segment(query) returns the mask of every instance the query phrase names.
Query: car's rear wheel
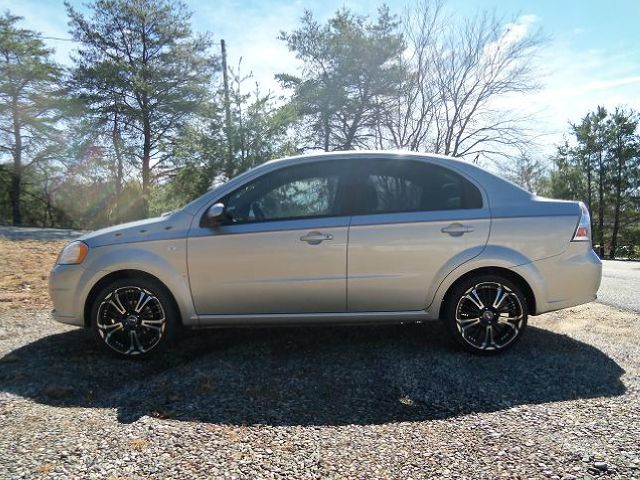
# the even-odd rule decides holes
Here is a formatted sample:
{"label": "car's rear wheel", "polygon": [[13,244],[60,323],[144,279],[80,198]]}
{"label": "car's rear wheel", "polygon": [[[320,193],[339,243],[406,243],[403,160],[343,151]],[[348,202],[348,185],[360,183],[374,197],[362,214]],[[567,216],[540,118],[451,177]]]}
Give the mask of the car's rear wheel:
{"label": "car's rear wheel", "polygon": [[172,299],[166,289],[154,282],[141,278],[119,279],[109,284],[96,295],[91,311],[92,328],[100,345],[111,353],[123,358],[136,358],[147,357],[160,351],[172,337],[177,320],[177,312]]}
{"label": "car's rear wheel", "polygon": [[494,275],[479,275],[466,279],[454,286],[448,297],[448,302],[445,309],[447,326],[450,333],[461,346],[472,353],[488,355],[500,353],[509,349],[521,338],[527,325],[528,311],[526,299],[518,285],[506,278]]}

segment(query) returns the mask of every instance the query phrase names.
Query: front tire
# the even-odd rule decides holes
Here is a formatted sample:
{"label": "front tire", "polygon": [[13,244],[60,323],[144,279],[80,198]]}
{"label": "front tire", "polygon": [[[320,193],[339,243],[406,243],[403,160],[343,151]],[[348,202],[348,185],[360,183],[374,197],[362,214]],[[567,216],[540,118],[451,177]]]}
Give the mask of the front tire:
{"label": "front tire", "polygon": [[528,308],[526,299],[518,285],[505,277],[494,275],[477,275],[464,280],[455,286],[448,297],[448,302],[445,309],[445,319],[449,332],[459,345],[471,353],[483,355],[494,355],[508,350],[521,338],[526,328],[528,316]]}
{"label": "front tire", "polygon": [[96,295],[91,311],[91,325],[98,343],[110,353],[122,358],[141,358],[150,356],[162,350],[173,336],[177,319],[177,312],[172,298],[163,286],[142,278],[119,279],[109,284]]}

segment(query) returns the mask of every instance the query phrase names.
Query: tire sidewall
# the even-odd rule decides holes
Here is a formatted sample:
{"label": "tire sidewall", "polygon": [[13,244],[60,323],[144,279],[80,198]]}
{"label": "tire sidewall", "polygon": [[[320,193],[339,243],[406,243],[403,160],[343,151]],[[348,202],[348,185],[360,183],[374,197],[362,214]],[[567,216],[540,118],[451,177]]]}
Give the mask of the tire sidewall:
{"label": "tire sidewall", "polygon": [[[450,335],[454,338],[455,341],[467,351],[479,355],[495,355],[500,354],[509,350],[520,341],[526,330],[528,321],[529,309],[526,298],[521,289],[517,284],[507,278],[497,275],[486,274],[484,275],[472,276],[460,282],[454,286],[448,298],[448,302],[445,307],[445,316],[444,320]],[[517,337],[506,346],[496,350],[482,350],[474,347],[463,339],[457,327],[456,316],[456,310],[458,302],[467,290],[480,283],[499,283],[508,287],[518,298],[522,306],[523,312],[523,321]]]}
{"label": "tire sidewall", "polygon": [[[174,339],[177,321],[177,311],[173,299],[166,288],[155,282],[140,278],[129,278],[116,280],[110,283],[100,290],[94,298],[91,308],[91,329],[96,340],[102,349],[119,358],[124,358],[132,360],[148,358],[153,356],[164,349]],[[159,300],[165,313],[166,320],[164,332],[160,340],[152,350],[134,355],[127,355],[119,352],[107,345],[100,334],[97,324],[99,307],[107,295],[115,290],[124,287],[138,287],[150,292]]]}

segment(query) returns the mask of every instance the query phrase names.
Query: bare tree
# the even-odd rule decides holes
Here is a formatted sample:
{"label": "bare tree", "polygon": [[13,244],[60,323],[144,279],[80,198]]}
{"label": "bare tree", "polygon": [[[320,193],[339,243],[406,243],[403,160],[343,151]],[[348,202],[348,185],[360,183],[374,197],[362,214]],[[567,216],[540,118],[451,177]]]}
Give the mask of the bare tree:
{"label": "bare tree", "polygon": [[412,150],[425,150],[448,155],[474,158],[482,154],[505,155],[523,147],[531,138],[524,126],[529,116],[500,106],[499,100],[533,91],[538,88],[534,67],[534,58],[545,41],[539,30],[531,31],[532,18],[522,17],[508,21],[501,17],[485,12],[460,24],[444,17],[441,2],[420,0],[405,17],[405,36],[411,56],[406,63],[407,73],[402,97],[385,117],[380,131],[382,138],[380,143]]}
{"label": "bare tree", "polygon": [[420,150],[427,144],[430,133],[436,128],[437,110],[437,94],[433,80],[435,73],[431,60],[433,48],[443,31],[442,2],[438,0],[432,2],[420,1],[406,11],[404,24],[404,36],[410,56],[402,62],[404,76],[400,93],[388,106],[378,130],[379,147],[392,146],[399,149]]}
{"label": "bare tree", "polygon": [[519,185],[529,191],[537,194],[545,177],[546,170],[542,161],[532,157],[526,152],[522,152],[519,156],[513,158],[506,162],[500,162],[499,166],[505,177],[509,180]]}

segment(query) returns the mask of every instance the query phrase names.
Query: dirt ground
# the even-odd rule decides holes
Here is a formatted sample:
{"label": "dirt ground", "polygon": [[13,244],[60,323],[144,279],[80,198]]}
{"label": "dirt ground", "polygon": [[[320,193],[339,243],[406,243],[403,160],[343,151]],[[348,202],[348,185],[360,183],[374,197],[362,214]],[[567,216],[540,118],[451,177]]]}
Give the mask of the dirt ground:
{"label": "dirt ground", "polygon": [[55,262],[59,252],[68,242],[62,241],[10,240],[0,236],[0,313],[19,309],[23,311],[37,311],[46,310],[51,308],[48,292],[48,280],[49,272]]}

